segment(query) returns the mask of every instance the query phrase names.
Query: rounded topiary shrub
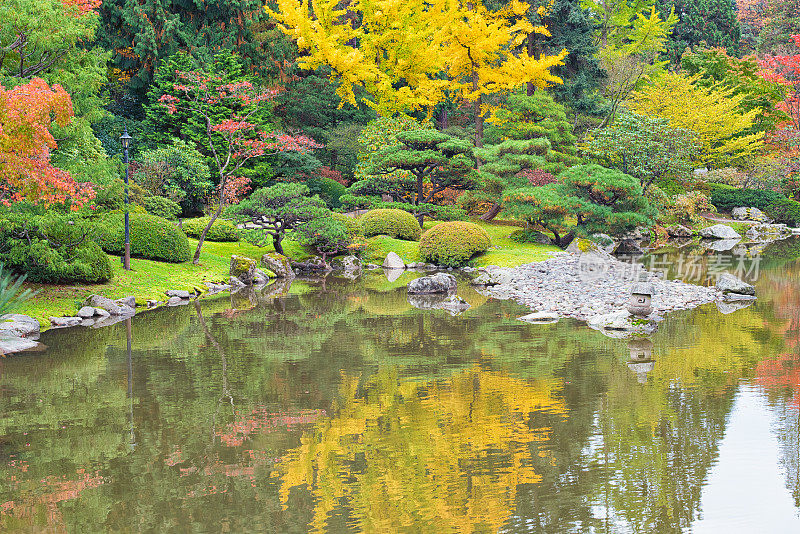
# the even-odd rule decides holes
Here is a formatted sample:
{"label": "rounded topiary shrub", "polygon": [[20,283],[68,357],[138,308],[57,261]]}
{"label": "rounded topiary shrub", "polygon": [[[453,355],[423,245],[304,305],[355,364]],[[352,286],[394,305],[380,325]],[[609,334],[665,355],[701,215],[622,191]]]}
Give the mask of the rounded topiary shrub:
{"label": "rounded topiary shrub", "polygon": [[[206,235],[205,239],[209,241],[218,242],[236,242],[241,238],[242,232],[231,221],[217,218]],[[211,217],[203,217],[201,218],[191,219],[183,221],[182,228],[187,235],[198,239],[203,230],[209,223]]]}
{"label": "rounded topiary shrub", "polygon": [[387,235],[391,237],[399,239],[417,241],[420,237],[421,229],[415,217],[411,214],[405,211],[397,209],[374,209],[363,215],[360,219],[361,226],[365,237],[371,237],[377,235]]}
{"label": "rounded topiary shrub", "polygon": [[421,260],[446,267],[457,267],[463,265],[476,254],[486,251],[491,245],[490,237],[482,228],[473,223],[458,221],[439,223],[427,231],[421,237],[419,247]]}
{"label": "rounded topiary shrub", "polygon": [[[171,222],[163,218],[146,214],[132,213],[130,217],[130,231],[131,255],[153,260],[177,263],[188,261],[191,256],[190,244],[185,233]],[[113,254],[122,254],[124,250],[124,215],[115,213],[103,217],[96,225],[96,239],[99,245],[107,252]]]}
{"label": "rounded topiary shrub", "polygon": [[143,206],[149,214],[165,218],[171,220],[175,220],[182,210],[180,205],[172,200],[165,197],[157,196],[149,196],[142,200]]}
{"label": "rounded topiary shrub", "polygon": [[332,217],[336,220],[340,222],[345,226],[349,240],[353,243],[363,236],[363,231],[359,219],[338,213],[332,213]]}

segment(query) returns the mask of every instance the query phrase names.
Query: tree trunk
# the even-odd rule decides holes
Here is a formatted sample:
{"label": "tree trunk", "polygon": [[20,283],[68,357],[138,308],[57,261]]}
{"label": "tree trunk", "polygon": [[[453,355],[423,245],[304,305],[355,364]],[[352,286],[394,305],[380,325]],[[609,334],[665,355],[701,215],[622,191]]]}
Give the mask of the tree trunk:
{"label": "tree trunk", "polygon": [[282,235],[278,234],[274,235],[273,236],[273,245],[275,250],[278,254],[285,255],[282,246]]}
{"label": "tree trunk", "polygon": [[[473,105],[475,118],[475,146],[479,148],[483,146],[484,124],[484,120],[481,112],[482,98],[480,94],[478,94]],[[473,91],[477,93],[479,84],[479,76],[477,70],[473,68],[472,79],[472,83]]]}
{"label": "tree trunk", "polygon": [[198,244],[194,255],[193,262],[194,265],[198,265],[201,252],[201,249],[208,231],[219,216],[223,208],[222,202],[221,201],[217,209],[212,215],[209,222],[200,234]]}
{"label": "tree trunk", "polygon": [[[537,44],[537,39],[535,33],[530,33],[526,40],[527,50],[527,55],[530,57],[534,57],[538,60],[540,55]],[[526,92],[527,96],[532,96],[535,92],[536,88],[533,82],[527,82],[526,87]]]}
{"label": "tree trunk", "polygon": [[[418,207],[423,196],[424,194],[424,185],[423,178],[422,174],[417,176],[417,195],[415,203]],[[416,217],[421,229],[423,227],[424,219],[424,214],[418,213]]]}
{"label": "tree trunk", "polygon": [[480,219],[484,221],[490,221],[497,217],[502,210],[502,206],[498,203],[494,203],[488,212],[482,215]]}

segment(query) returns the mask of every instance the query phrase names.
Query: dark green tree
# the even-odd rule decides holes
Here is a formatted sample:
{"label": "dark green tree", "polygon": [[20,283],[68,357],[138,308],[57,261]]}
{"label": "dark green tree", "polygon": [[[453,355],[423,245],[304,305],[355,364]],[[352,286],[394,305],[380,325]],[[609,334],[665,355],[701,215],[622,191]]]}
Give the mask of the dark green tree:
{"label": "dark green tree", "polygon": [[739,49],[741,31],[739,22],[736,16],[735,2],[731,0],[656,0],[656,7],[665,19],[673,9],[679,20],[666,44],[667,49],[665,53],[671,62],[678,63],[684,51],[700,45],[725,48],[730,54],[735,55]]}
{"label": "dark green tree", "polygon": [[478,178],[472,143],[467,140],[458,139],[433,129],[422,129],[397,133],[397,140],[400,144],[384,148],[375,153],[365,168],[367,178],[352,185],[349,190],[350,195],[365,196],[379,196],[386,195],[411,206],[404,206],[414,212],[421,226],[425,215],[435,213],[436,195],[446,190],[468,190],[476,187]]}
{"label": "dark green tree", "polygon": [[595,164],[573,166],[559,176],[559,183],[536,187],[527,186],[508,190],[503,197],[509,213],[535,227],[539,227],[552,233],[554,244],[563,247],[569,244],[574,235],[601,232],[620,234],[651,222],[655,214],[643,194],[642,186],[636,178],[613,169],[608,169]]}
{"label": "dark green tree", "polygon": [[309,189],[305,185],[293,183],[283,183],[268,187],[258,189],[249,197],[238,204],[228,207],[225,216],[238,222],[254,224],[262,229],[265,237],[270,236],[276,252],[283,254],[282,241],[288,232],[300,229],[304,225],[317,218],[326,218],[330,213],[323,201],[315,196],[309,196]]}

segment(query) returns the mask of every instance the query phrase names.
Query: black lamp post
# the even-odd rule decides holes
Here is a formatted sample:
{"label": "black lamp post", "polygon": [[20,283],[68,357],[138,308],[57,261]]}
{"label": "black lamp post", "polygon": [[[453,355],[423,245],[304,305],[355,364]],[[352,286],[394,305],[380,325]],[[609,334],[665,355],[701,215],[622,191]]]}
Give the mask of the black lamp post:
{"label": "black lamp post", "polygon": [[128,188],[129,180],[129,159],[128,150],[132,138],[128,133],[126,127],[124,132],[120,139],[124,152],[125,174],[125,212],[124,216],[125,230],[125,244],[123,260],[123,268],[126,270],[130,270],[130,233],[129,210],[129,192]]}

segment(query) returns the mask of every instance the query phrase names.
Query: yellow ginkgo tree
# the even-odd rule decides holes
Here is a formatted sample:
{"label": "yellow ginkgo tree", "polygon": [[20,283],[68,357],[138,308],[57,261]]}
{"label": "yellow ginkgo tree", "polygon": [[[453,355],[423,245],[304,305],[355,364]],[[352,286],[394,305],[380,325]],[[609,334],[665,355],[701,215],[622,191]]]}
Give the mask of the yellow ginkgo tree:
{"label": "yellow ginkgo tree", "polygon": [[759,110],[743,112],[740,105],[745,95],[735,95],[732,90],[720,86],[707,88],[694,84],[698,77],[689,77],[682,74],[668,72],[649,81],[647,85],[632,94],[628,104],[629,109],[637,114],[666,119],[675,127],[695,131],[702,148],[700,163],[721,166],[741,163],[763,148],[764,132],[750,133]]}
{"label": "yellow ginkgo tree", "polygon": [[367,103],[383,115],[420,110],[431,112],[433,107],[454,92],[474,103],[479,118],[486,110],[481,107],[482,95],[506,91],[529,82],[541,87],[562,81],[548,70],[561,62],[567,53],[536,58],[514,52],[531,31],[547,32],[543,27],[535,27],[522,17],[529,8],[528,4],[514,0],[497,12],[488,11],[480,2],[462,2],[458,0],[354,0],[345,5],[339,0],[277,0],[275,9],[266,9],[279,23],[281,30],[295,40],[301,52],[301,67],[312,69],[326,65],[339,83],[337,91],[343,102],[358,104],[354,88],[363,86],[370,99]]}
{"label": "yellow ginkgo tree", "polygon": [[490,110],[483,105],[483,97],[490,94],[509,92],[524,84],[531,84],[539,89],[550,85],[563,83],[561,79],[550,72],[551,68],[562,64],[568,52],[564,49],[560,54],[550,56],[542,54],[536,56],[523,52],[517,54],[512,53],[526,42],[529,35],[534,34],[550,35],[545,26],[535,26],[524,16],[530,7],[527,3],[514,0],[498,11],[491,11],[478,2],[462,2],[448,29],[448,37],[444,40],[447,60],[447,72],[455,87],[463,98],[473,104],[476,124],[476,146],[482,146],[483,130],[483,117]]}

